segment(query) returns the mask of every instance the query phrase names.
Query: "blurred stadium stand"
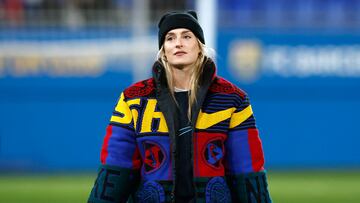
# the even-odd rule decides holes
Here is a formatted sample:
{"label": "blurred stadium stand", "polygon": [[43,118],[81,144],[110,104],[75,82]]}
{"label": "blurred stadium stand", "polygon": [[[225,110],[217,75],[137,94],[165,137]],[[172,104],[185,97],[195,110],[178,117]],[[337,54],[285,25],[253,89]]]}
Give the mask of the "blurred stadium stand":
{"label": "blurred stadium stand", "polygon": [[[290,1],[286,0],[224,0],[218,2],[219,14],[219,26],[244,27],[244,26],[257,27],[271,27],[275,26],[284,27],[339,27],[337,28],[351,27],[355,28],[359,26],[360,18],[359,10],[360,4],[359,0],[294,0]],[[74,27],[78,28],[92,26],[96,26],[105,27],[109,26],[116,27],[130,27],[132,22],[131,13],[133,9],[140,13],[142,10],[134,6],[136,1],[126,0],[104,0],[100,1],[94,0],[0,0],[0,22],[2,27],[26,27],[30,26],[51,27],[57,26],[64,27]],[[147,21],[151,26],[155,25],[159,17],[164,11],[176,9],[194,9],[195,5],[194,0],[171,0],[167,1],[163,0],[153,0],[151,1],[139,1],[148,4],[147,7],[149,15]]]}
{"label": "blurred stadium stand", "polygon": [[[136,1],[126,0],[103,0],[99,1],[95,0],[1,0],[1,25],[6,27],[23,26],[42,26],[51,27],[55,26],[66,27],[75,27],[77,28],[93,26],[108,27],[106,26],[119,27],[126,27],[131,26],[132,21],[131,17],[131,13],[134,8],[138,12],[144,12],[139,8],[134,6]],[[160,0],[155,0],[151,1],[138,1],[139,2],[147,4],[147,8],[149,12],[149,19],[152,25],[165,10],[174,9],[181,9],[190,8],[193,6],[193,2],[169,0],[170,1]]]}
{"label": "blurred stadium stand", "polygon": [[[150,68],[157,52],[157,21],[164,12],[170,10],[196,9],[196,1],[192,0],[48,0],[0,0],[0,170],[22,170],[26,171],[49,170],[94,170],[98,165],[99,153],[105,128],[117,98],[122,89],[136,81],[150,76]],[[262,136],[268,166],[276,168],[302,167],[306,168],[321,167],[360,167],[360,151],[356,148],[360,140],[358,124],[360,111],[360,0],[217,0],[218,9],[216,49],[219,74],[237,84],[249,93]]]}
{"label": "blurred stadium stand", "polygon": [[271,27],[310,28],[326,27],[337,28],[359,28],[360,16],[359,12],[360,4],[359,0],[290,0],[292,1],[284,0],[225,0],[219,3],[219,11],[220,15],[219,20],[221,26],[240,27]]}

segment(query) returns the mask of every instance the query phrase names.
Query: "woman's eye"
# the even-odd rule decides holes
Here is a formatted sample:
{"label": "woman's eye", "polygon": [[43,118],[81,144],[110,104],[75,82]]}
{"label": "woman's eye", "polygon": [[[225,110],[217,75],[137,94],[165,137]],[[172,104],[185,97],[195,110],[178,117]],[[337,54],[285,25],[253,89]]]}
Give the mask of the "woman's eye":
{"label": "woman's eye", "polygon": [[174,38],[172,37],[167,37],[166,40],[168,41],[170,41]]}
{"label": "woman's eye", "polygon": [[192,37],[188,35],[185,35],[184,38],[186,39],[190,39]]}

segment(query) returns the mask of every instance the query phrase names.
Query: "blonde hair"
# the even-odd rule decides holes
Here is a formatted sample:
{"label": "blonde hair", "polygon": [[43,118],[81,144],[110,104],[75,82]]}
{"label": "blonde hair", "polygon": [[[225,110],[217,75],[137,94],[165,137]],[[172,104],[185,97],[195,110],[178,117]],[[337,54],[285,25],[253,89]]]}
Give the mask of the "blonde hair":
{"label": "blonde hair", "polygon": [[[195,66],[191,75],[190,80],[190,91],[188,91],[189,100],[188,105],[188,112],[187,114],[190,121],[191,118],[191,108],[197,101],[196,95],[197,95],[200,77],[202,73],[203,69],[203,65],[206,61],[207,57],[206,50],[207,49],[203,43],[199,40],[197,39],[200,48],[200,52],[198,57],[195,63]],[[157,60],[159,60],[163,65],[165,69],[168,87],[170,91],[171,95],[177,105],[177,103],[175,96],[174,83],[173,78],[173,74],[170,66],[166,59],[165,54],[164,46],[162,46],[159,51],[157,55]]]}

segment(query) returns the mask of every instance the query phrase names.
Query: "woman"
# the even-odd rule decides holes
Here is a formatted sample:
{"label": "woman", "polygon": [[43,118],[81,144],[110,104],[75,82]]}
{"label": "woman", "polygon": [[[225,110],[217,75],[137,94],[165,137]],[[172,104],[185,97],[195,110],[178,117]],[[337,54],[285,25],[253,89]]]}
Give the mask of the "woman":
{"label": "woman", "polygon": [[136,202],[249,202],[266,203],[271,202],[267,187],[262,148],[251,107],[246,93],[227,81],[215,75],[215,64],[204,52],[205,41],[202,29],[198,22],[195,11],[187,12],[172,12],[164,15],[159,22],[159,54],[158,59],[153,66],[153,77],[135,84],[125,89],[121,95],[110,121],[104,141],[101,154],[101,164],[96,182],[89,198],[90,203],[126,202],[129,198]]}

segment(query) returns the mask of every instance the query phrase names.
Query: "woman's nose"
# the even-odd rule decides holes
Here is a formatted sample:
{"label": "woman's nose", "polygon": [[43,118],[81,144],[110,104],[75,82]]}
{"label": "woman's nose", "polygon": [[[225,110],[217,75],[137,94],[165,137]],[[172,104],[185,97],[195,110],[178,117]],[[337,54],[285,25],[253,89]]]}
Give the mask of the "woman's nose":
{"label": "woman's nose", "polygon": [[175,46],[176,44],[176,47],[181,47],[182,46],[182,42],[181,38],[177,38],[175,44],[176,42]]}

